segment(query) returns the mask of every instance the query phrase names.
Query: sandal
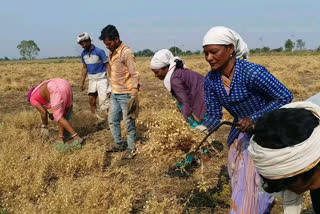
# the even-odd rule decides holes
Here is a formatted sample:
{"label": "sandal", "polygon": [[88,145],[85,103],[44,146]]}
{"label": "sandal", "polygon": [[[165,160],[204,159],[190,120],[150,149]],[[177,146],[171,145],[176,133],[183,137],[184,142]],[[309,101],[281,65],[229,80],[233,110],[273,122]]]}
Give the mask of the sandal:
{"label": "sandal", "polygon": [[67,152],[69,150],[69,146],[62,142],[56,142],[52,144],[52,147],[56,149],[58,152],[63,153]]}
{"label": "sandal", "polygon": [[82,140],[74,140],[70,145],[69,143],[70,149],[70,151],[73,152],[76,150],[81,149],[85,141],[85,139],[80,139]]}

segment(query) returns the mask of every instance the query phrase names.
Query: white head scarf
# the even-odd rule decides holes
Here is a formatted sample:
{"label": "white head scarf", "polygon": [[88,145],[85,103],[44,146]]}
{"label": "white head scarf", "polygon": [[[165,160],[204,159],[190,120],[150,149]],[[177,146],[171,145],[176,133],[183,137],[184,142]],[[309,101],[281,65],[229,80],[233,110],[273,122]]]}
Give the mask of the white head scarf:
{"label": "white head scarf", "polygon": [[[249,154],[253,161],[259,173],[264,177],[270,179],[279,179],[291,177],[295,176],[309,170],[315,166],[320,162],[320,124],[314,128],[313,132],[309,138],[302,142],[293,146],[287,147],[280,149],[271,149],[263,147],[259,145],[253,140],[254,136],[252,136],[248,150]],[[302,102],[296,102],[288,104],[281,108],[303,108],[308,110],[312,112],[316,117],[320,119],[320,107],[317,105],[308,101]]]}
{"label": "white head scarf", "polygon": [[247,45],[240,36],[239,34],[232,30],[228,28],[221,26],[215,26],[217,27],[212,27],[205,35],[203,39],[203,46],[210,45],[226,45],[233,44],[236,57],[239,58],[248,59],[249,53],[248,47]]}
{"label": "white head scarf", "polygon": [[90,37],[87,32],[84,32],[77,37],[77,41],[78,45],[81,41],[84,41],[90,39]]}
{"label": "white head scarf", "polygon": [[176,60],[181,60],[182,62],[181,58],[177,57],[174,57],[172,53],[168,50],[166,49],[162,49],[155,53],[150,63],[151,69],[160,69],[164,67],[169,65],[168,73],[167,73],[165,78],[164,81],[164,85],[166,89],[170,92],[171,90],[171,82],[170,84],[171,77],[175,69],[176,65],[175,59]]}

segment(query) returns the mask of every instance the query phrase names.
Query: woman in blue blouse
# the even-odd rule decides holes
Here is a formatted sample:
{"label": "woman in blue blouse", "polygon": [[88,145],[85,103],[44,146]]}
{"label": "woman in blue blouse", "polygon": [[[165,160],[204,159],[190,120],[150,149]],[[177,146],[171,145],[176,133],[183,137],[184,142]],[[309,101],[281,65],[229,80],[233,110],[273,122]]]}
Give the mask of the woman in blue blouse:
{"label": "woman in blue blouse", "polygon": [[211,65],[211,71],[206,75],[204,84],[205,92],[205,99],[207,111],[207,118],[204,124],[209,131],[218,124],[222,118],[222,106],[234,117],[234,122],[238,123],[239,127],[232,127],[227,141],[229,146],[228,165],[228,171],[231,179],[232,197],[230,213],[245,214],[260,214],[267,213],[273,200],[273,198],[258,188],[260,179],[251,159],[248,156],[248,146],[251,135],[248,133],[254,126],[255,121],[262,115],[267,112],[279,108],[283,105],[289,103],[293,98],[292,93],[281,83],[263,66],[248,62],[239,58],[247,59],[248,53],[248,49],[246,44],[238,34],[232,30],[224,27],[212,27],[203,38],[203,47],[206,60]]}

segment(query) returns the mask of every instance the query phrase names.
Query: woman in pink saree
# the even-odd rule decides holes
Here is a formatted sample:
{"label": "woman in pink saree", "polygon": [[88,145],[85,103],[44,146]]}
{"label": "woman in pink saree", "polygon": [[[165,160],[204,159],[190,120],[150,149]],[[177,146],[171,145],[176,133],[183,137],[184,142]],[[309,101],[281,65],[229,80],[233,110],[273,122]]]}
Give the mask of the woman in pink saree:
{"label": "woman in pink saree", "polygon": [[[68,120],[71,118],[73,102],[71,85],[65,80],[58,78],[47,80],[38,85],[34,87],[29,90],[28,95],[28,100],[40,113],[42,121],[41,132],[42,135],[48,135],[48,116],[58,122],[59,128],[59,137],[55,141],[55,143],[64,143],[64,130],[70,133],[71,138],[74,139],[72,143],[81,145],[83,143],[83,139],[76,133],[71,124]],[[52,114],[47,111],[47,109],[52,109]]]}

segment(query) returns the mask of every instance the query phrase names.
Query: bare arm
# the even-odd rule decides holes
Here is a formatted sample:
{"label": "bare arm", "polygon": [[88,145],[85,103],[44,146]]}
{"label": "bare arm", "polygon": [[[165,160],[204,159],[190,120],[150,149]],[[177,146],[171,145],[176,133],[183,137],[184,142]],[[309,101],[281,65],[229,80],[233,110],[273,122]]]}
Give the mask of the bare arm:
{"label": "bare arm", "polygon": [[82,72],[81,77],[80,88],[82,92],[85,88],[84,84],[85,84],[86,77],[88,73],[87,67],[86,64],[83,64]]}
{"label": "bare arm", "polygon": [[42,123],[44,125],[48,125],[48,117],[47,113],[48,114],[45,108],[40,104],[39,103],[36,107],[39,112],[40,112]]}
{"label": "bare arm", "polygon": [[105,63],[104,63],[106,67],[106,72],[109,79],[111,76],[111,68],[109,63],[107,62]]}
{"label": "bare arm", "polygon": [[105,63],[104,63],[106,67],[106,71],[107,75],[108,83],[107,96],[110,97],[111,91],[112,93],[111,84],[111,67],[109,63],[107,62]]}

